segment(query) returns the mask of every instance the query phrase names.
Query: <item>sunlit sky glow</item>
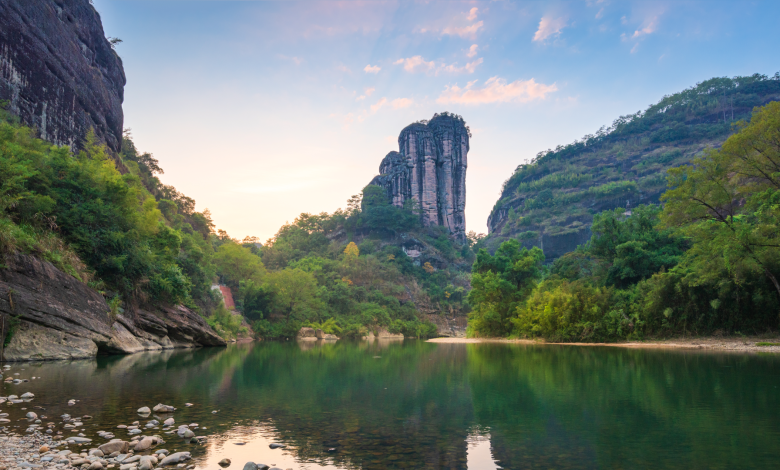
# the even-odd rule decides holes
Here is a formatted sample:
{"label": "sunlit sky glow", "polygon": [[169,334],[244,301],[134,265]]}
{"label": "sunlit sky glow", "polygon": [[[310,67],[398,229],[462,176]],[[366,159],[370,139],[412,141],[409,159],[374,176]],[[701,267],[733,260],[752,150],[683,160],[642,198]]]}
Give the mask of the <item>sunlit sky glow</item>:
{"label": "sunlit sky glow", "polygon": [[379,162],[389,150],[397,150],[397,135],[408,124],[445,110],[462,115],[473,132],[467,180],[466,229],[486,233],[486,220],[503,183],[517,166],[541,151],[583,136],[625,114],[636,112],[663,97],[711,77],[774,73],[780,69],[778,58],[780,2],[684,1],[641,2],[594,0],[571,2],[449,1],[283,1],[93,0],[103,20],[106,35],[124,40],[116,47],[123,60],[128,81],[125,91],[125,128],[130,128],[139,150],[152,152],[166,171],[160,178],[196,200],[198,211],[209,207],[217,226],[239,239],[251,234],[265,240],[302,212],[333,212],[364,187],[378,171]]}

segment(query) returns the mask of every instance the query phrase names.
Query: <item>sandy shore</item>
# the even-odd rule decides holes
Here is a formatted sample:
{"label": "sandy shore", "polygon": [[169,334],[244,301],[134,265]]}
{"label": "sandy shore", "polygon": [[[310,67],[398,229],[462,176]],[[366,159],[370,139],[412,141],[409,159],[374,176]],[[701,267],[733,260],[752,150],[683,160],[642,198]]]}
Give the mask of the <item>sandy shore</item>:
{"label": "sandy shore", "polygon": [[[519,339],[515,340],[499,338],[437,338],[428,340],[428,342],[439,343],[452,343],[463,344],[486,343],[531,344],[546,344],[576,346],[601,347],[641,348],[654,349],[690,349],[739,352],[767,352],[780,353],[780,337],[775,336],[771,337],[701,337],[679,338],[664,340],[654,340],[612,343],[548,343],[542,340],[535,340]],[[758,343],[776,343],[779,345],[767,346],[762,346]]]}

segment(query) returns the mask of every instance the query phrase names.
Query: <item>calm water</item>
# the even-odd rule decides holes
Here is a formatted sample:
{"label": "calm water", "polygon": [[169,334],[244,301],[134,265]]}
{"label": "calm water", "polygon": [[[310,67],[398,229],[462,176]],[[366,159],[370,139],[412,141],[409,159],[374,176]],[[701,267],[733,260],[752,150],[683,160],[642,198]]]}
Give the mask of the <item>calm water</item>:
{"label": "calm water", "polygon": [[[780,462],[780,357],[773,355],[742,355],[670,351],[499,344],[437,344],[409,341],[402,343],[252,343],[217,349],[142,354],[85,361],[14,365],[10,374],[19,373],[21,378],[42,377],[20,385],[3,385],[2,396],[30,391],[37,395],[33,403],[0,407],[15,420],[24,415],[23,406],[52,418],[65,413],[95,416],[85,423],[83,433],[101,443],[96,430],[114,430],[119,438],[127,435],[115,425],[140,420],[134,410],[160,402],[181,408],[174,414],[177,424],[199,423],[197,434],[209,435],[208,445],[186,444],[171,434],[162,448],[191,451],[198,469],[219,470],[216,462],[225,457],[232,459],[232,469],[240,470],[247,460],[294,469],[346,468],[559,469],[620,469],[643,468],[716,469],[779,468]],[[270,441],[288,444],[285,450],[269,450]],[[65,404],[71,397],[80,401],[72,407]],[[196,405],[185,409],[185,401]]]}

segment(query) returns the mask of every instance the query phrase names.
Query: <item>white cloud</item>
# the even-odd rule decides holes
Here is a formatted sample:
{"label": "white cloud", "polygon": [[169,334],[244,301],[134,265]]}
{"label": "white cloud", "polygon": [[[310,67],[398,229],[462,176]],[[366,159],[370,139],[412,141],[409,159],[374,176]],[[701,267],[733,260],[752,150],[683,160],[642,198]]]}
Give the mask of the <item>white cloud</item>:
{"label": "white cloud", "polygon": [[596,19],[600,19],[603,17],[604,11],[604,7],[602,7],[597,13],[595,16]]}
{"label": "white cloud", "polygon": [[377,74],[381,69],[381,67],[377,66],[371,66],[369,63],[363,70],[367,73]]}
{"label": "white cloud", "polygon": [[287,56],[280,54],[279,53],[278,57],[284,60],[290,61],[294,63],[296,65],[300,65],[303,61],[303,59],[293,56]]}
{"label": "white cloud", "polygon": [[407,72],[413,73],[420,72],[430,72],[435,70],[436,66],[434,61],[426,62],[421,56],[417,55],[409,58],[404,58],[397,60],[394,64],[396,65],[403,64],[404,68]]}
{"label": "white cloud", "polygon": [[474,45],[471,45],[466,55],[467,55],[467,57],[471,58],[477,55],[478,51],[478,45],[476,44],[472,44]]}
{"label": "white cloud", "polygon": [[408,107],[412,105],[413,104],[413,100],[408,98],[397,98],[397,99],[392,100],[391,105],[393,109],[399,109]]}
{"label": "white cloud", "polygon": [[560,35],[562,29],[567,26],[566,22],[566,18],[562,17],[558,18],[554,18],[549,16],[543,16],[540,21],[539,26],[533,38],[533,41],[538,42],[543,42],[550,37]]}
{"label": "white cloud", "polygon": [[356,99],[357,101],[361,101],[368,97],[372,96],[371,95],[375,90],[375,88],[367,88],[364,90],[364,94],[357,97]]}
{"label": "white cloud", "polygon": [[378,101],[374,104],[370,106],[371,113],[375,113],[388,103],[388,102],[387,98],[383,97]]}
{"label": "white cloud", "polygon": [[443,29],[441,32],[442,35],[447,35],[458,36],[464,38],[474,38],[479,29],[483,27],[485,22],[480,21],[473,24],[463,27],[449,26]]}
{"label": "white cloud", "polygon": [[443,63],[437,65],[435,61],[426,61],[423,57],[418,55],[413,57],[400,59],[394,62],[395,65],[402,65],[407,72],[414,73],[430,73],[438,75],[440,73],[474,73],[477,66],[483,63],[482,57],[474,61],[470,62],[463,66],[459,66],[455,64],[448,65]]}
{"label": "white cloud", "polygon": [[633,39],[639,38],[645,35],[651,34],[657,30],[657,23],[658,17],[654,17],[646,21],[645,26],[641,29],[635,31],[631,37]]}
{"label": "white cloud", "polygon": [[386,98],[387,97],[383,97],[374,104],[370,106],[370,111],[372,115],[377,112],[384,107],[389,105],[393,109],[399,109],[408,107],[413,104],[413,100],[409,98],[398,98],[391,101]]}
{"label": "white cloud", "polygon": [[472,21],[476,20],[477,16],[479,11],[477,7],[473,7],[469,12],[469,14],[467,18],[470,21]]}
{"label": "white cloud", "polygon": [[483,58],[478,59],[469,63],[462,67],[458,67],[454,64],[448,65],[441,68],[439,70],[450,73],[474,73],[477,66],[483,63]]}
{"label": "white cloud", "polygon": [[639,43],[635,43],[630,52],[632,54],[636,53],[638,49]]}
{"label": "white cloud", "polygon": [[545,99],[547,94],[552,93],[558,90],[556,84],[547,85],[538,83],[533,79],[525,81],[518,80],[508,84],[505,79],[493,77],[487,80],[483,87],[474,87],[478,80],[470,81],[465,87],[461,88],[456,85],[446,87],[437,100],[438,104],[461,104],[472,105],[508,102],[526,102],[538,99]]}

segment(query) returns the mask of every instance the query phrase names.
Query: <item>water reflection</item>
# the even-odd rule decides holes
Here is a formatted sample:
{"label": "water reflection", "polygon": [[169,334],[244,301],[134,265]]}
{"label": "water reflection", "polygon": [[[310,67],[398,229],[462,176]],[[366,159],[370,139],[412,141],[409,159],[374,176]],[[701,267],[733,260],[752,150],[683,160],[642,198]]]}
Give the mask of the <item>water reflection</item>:
{"label": "water reflection", "polygon": [[[209,440],[205,446],[188,444],[172,435],[164,435],[167,450],[191,450],[197,467],[217,470],[216,462],[227,456],[239,467],[249,460],[285,468],[427,468],[468,469],[577,468],[769,468],[778,461],[780,426],[774,418],[779,404],[780,363],[775,356],[722,355],[687,352],[492,344],[434,344],[416,341],[336,342],[234,344],[228,348],[140,354],[66,363],[13,365],[22,378],[43,377],[21,385],[5,385],[1,395],[35,392],[34,404],[49,416],[90,414],[95,418],[85,424],[83,433],[101,443],[97,430],[113,430],[118,438],[127,436],[115,426],[138,420],[137,408],[164,402],[181,408],[174,414],[177,423],[197,423]],[[13,421],[24,415],[21,405],[5,405],[2,411],[12,414]],[[285,442],[287,449],[269,450],[270,442]],[[74,407],[66,405],[69,398],[80,400]]]}

